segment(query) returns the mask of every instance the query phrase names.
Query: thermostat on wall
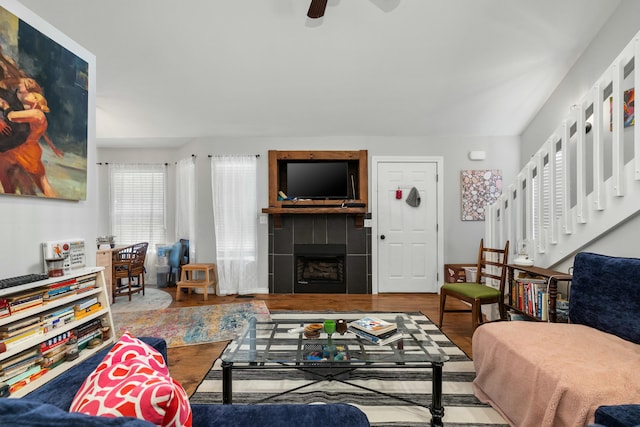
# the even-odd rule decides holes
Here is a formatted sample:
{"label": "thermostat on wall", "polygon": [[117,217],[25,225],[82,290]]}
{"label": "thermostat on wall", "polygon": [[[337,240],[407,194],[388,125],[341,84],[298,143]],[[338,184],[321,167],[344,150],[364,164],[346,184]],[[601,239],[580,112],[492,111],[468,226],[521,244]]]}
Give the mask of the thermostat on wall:
{"label": "thermostat on wall", "polygon": [[486,158],[486,152],[484,151],[470,151],[469,154],[469,159],[472,160],[485,160]]}

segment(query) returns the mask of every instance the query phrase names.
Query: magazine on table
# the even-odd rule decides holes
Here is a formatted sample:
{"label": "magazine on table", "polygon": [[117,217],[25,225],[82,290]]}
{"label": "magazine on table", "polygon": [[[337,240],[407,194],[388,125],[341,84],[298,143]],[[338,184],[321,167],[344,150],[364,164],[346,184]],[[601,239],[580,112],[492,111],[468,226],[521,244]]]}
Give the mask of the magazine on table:
{"label": "magazine on table", "polygon": [[372,335],[378,336],[388,332],[397,330],[397,324],[393,323],[371,316],[367,316],[360,319],[352,321],[349,325],[353,328],[361,330],[368,333]]}
{"label": "magazine on table", "polygon": [[384,334],[376,336],[356,328],[349,326],[348,331],[354,334],[359,337],[364,339],[370,342],[382,346],[394,342],[403,338],[402,332],[396,329],[388,332]]}

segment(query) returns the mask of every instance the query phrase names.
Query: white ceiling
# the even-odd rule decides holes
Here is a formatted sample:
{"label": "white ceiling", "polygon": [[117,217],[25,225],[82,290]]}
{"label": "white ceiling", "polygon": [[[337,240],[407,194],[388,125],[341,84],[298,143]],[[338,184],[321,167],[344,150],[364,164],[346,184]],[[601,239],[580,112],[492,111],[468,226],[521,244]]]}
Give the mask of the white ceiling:
{"label": "white ceiling", "polygon": [[337,135],[416,136],[439,135],[519,135],[619,4],[620,0],[330,0],[324,18],[315,21],[305,17],[310,0],[32,0],[22,3],[97,56],[97,134],[99,146],[165,145],[206,136],[328,136]]}

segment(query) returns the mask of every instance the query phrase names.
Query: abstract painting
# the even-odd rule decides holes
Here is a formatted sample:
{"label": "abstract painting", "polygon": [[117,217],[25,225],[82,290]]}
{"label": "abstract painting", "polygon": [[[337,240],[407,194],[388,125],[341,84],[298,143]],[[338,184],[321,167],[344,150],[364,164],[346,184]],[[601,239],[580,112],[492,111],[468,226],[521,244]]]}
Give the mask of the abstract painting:
{"label": "abstract painting", "polygon": [[[634,126],[635,122],[634,108],[635,100],[635,89],[624,90],[623,113],[623,126],[626,127]],[[609,102],[610,131],[613,131],[613,97],[609,97]]]}
{"label": "abstract painting", "polygon": [[4,8],[0,7],[0,193],[27,196],[73,200],[85,200],[87,192],[87,162],[89,90],[88,85],[89,68],[88,63],[49,37]]}
{"label": "abstract painting", "polygon": [[485,220],[485,207],[496,201],[502,193],[502,174],[501,170],[462,170],[461,175],[462,215],[462,221],[481,221]]}

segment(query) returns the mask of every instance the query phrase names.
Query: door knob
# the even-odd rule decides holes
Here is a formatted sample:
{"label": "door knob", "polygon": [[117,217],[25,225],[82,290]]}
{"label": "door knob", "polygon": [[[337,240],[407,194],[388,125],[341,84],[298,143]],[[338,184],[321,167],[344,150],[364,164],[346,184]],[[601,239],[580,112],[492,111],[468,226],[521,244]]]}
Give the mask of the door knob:
{"label": "door knob", "polygon": [[385,235],[381,235],[380,238],[382,240],[384,240],[386,238]]}

